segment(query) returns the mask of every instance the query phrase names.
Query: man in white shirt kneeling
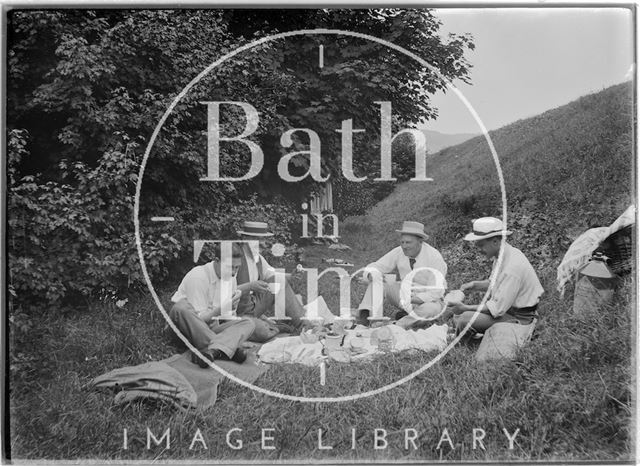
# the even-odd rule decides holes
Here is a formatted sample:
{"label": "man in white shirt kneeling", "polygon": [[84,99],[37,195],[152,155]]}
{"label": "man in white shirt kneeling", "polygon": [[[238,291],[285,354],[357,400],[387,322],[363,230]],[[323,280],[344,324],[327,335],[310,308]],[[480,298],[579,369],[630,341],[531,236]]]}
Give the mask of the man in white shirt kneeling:
{"label": "man in white shirt kneeling", "polygon": [[496,323],[515,323],[525,325],[533,324],[537,316],[537,305],[544,290],[531,264],[520,250],[504,241],[504,250],[500,268],[496,271],[503,235],[508,237],[512,232],[504,229],[502,220],[491,217],[484,217],[473,221],[473,232],[466,235],[464,240],[472,242],[489,258],[493,260],[492,274],[495,280],[492,287],[489,280],[467,282],[461,286],[461,291],[486,291],[490,289],[488,298],[484,305],[470,305],[459,302],[449,302],[447,308],[449,315],[453,314],[457,333],[463,330],[478,310],[478,314],[470,329],[472,333],[483,333]]}

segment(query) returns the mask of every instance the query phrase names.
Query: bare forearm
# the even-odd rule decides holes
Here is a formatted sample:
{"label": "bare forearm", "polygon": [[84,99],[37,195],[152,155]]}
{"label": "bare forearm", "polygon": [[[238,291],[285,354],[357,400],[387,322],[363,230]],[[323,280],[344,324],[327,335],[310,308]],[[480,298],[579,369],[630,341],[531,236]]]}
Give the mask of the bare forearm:
{"label": "bare forearm", "polygon": [[489,280],[483,280],[481,281],[475,281],[474,284],[474,290],[477,291],[487,291],[489,287],[490,283]]}
{"label": "bare forearm", "polygon": [[488,309],[485,304],[481,306],[482,305],[480,305],[459,304],[454,311],[455,314],[461,314],[464,312],[476,312],[480,308],[480,312],[486,314],[490,314],[489,310]]}

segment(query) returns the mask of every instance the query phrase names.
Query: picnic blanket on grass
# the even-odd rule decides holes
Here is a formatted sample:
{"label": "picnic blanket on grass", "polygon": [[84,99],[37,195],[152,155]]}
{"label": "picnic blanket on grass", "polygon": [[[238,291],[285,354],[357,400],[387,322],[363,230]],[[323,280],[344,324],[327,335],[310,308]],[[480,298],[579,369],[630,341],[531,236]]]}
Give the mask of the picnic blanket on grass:
{"label": "picnic blanket on grass", "polygon": [[[257,353],[261,362],[270,363],[297,363],[310,366],[316,366],[327,357],[323,353],[323,342],[304,343],[300,336],[291,336],[273,340],[264,344]],[[389,329],[393,336],[392,353],[408,349],[420,349],[425,351],[442,350],[446,347],[448,327],[445,323],[444,325],[433,325],[426,329],[414,330],[406,330],[396,325],[388,325],[384,327]],[[351,362],[369,358],[380,353],[377,344],[372,344],[371,339],[372,334],[378,329],[369,328],[358,325],[355,329],[347,330],[342,345],[342,349],[350,354],[349,358]]]}
{"label": "picnic blanket on grass", "polygon": [[[93,379],[90,385],[94,388],[110,388],[116,390],[115,400],[118,405],[137,399],[157,399],[169,401],[181,408],[193,408],[205,410],[212,407],[216,402],[219,384],[225,376],[212,367],[202,368],[192,362],[190,350],[181,354],[177,354],[163,360],[115,369]],[[230,361],[215,361],[216,365],[236,377],[251,384],[268,368],[256,364],[255,358],[250,356],[245,363],[240,364]]]}

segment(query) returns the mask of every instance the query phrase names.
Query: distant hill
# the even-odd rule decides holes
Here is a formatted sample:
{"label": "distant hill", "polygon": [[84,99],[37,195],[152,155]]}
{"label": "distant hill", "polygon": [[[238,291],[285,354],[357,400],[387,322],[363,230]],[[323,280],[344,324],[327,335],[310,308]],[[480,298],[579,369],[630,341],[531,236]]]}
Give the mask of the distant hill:
{"label": "distant hill", "polygon": [[[566,105],[489,132],[498,154],[506,186],[509,227],[516,231],[513,240],[551,277],[557,264],[571,241],[571,234],[596,225],[611,224],[633,200],[633,112],[631,83],[623,83],[579,99]],[[469,230],[472,219],[487,215],[502,216],[501,193],[496,167],[484,136],[477,136],[461,144],[444,149],[428,158],[427,174],[433,178],[432,182],[407,182],[399,184],[392,193],[369,210],[366,216],[346,220],[343,224],[345,233],[351,228],[355,232],[360,224],[368,232],[365,244],[374,257],[386,251],[398,241],[395,231],[404,219],[424,222],[431,237],[430,242],[440,248],[454,271],[465,267],[460,261],[468,249],[459,239]],[[468,259],[477,261],[477,256],[471,254]]]}
{"label": "distant hill", "polygon": [[447,147],[454,146],[477,136],[477,134],[471,133],[466,133],[448,134],[422,128],[420,128],[425,135],[427,143],[427,150],[429,154],[435,153]]}

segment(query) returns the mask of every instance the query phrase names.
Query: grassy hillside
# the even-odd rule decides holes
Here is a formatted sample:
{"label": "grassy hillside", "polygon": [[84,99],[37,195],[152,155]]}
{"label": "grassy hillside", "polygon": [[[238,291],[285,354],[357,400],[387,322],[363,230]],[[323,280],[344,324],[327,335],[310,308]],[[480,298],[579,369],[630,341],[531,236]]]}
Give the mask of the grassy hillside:
{"label": "grassy hillside", "polygon": [[[568,247],[577,234],[592,226],[610,224],[634,201],[635,169],[633,154],[632,84],[624,83],[490,133],[499,157],[506,187],[509,227],[516,233],[509,238],[511,243],[523,250],[537,270],[546,290],[539,309],[541,317],[533,341],[513,368],[515,378],[522,367],[526,367],[527,383],[514,391],[511,378],[497,391],[506,403],[538,397],[538,402],[520,411],[535,436],[553,433],[538,453],[553,451],[550,457],[529,451],[530,459],[561,458],[560,450],[573,459],[606,458],[609,454],[631,452],[629,433],[633,437],[630,384],[635,380],[632,362],[636,325],[633,279],[629,276],[618,290],[618,302],[597,316],[576,317],[572,312],[572,290],[562,299],[555,290],[556,269]],[[449,287],[454,288],[467,281],[481,279],[489,273],[491,264],[460,238],[469,231],[472,219],[487,215],[502,216],[497,172],[484,136],[476,138],[433,155],[428,166],[433,182],[407,182],[400,185],[385,199],[369,210],[366,216],[349,218],[342,225],[345,241],[355,245],[356,253],[376,258],[398,242],[396,230],[404,219],[424,222],[431,237],[429,242],[439,248],[449,266]],[[482,385],[489,391],[494,390],[493,382],[484,381]],[[619,391],[621,398],[614,396],[611,391]]]}
{"label": "grassy hillside", "polygon": [[[571,312],[571,292],[563,300],[554,291],[555,266],[575,233],[593,224],[608,224],[618,216],[631,200],[631,86],[624,84],[491,133],[501,159],[508,192],[510,227],[516,231],[512,242],[523,249],[539,271],[547,291],[540,306],[541,318],[532,341],[514,362],[481,366],[473,360],[474,347],[456,346],[440,362],[407,383],[373,397],[346,403],[300,403],[271,398],[225,380],[216,406],[206,413],[182,412],[164,404],[136,403],[116,407],[112,394],[89,390],[89,380],[114,368],[158,360],[180,350],[163,331],[164,322],[149,295],[133,296],[123,309],[107,298],[78,309],[49,313],[22,333],[24,339],[10,343],[16,357],[10,368],[10,446],[13,458],[80,460],[84,458],[125,460],[293,461],[414,462],[437,461],[605,461],[634,459],[633,353],[636,323],[632,279],[623,280],[613,304],[596,315],[575,316]],[[449,282],[452,288],[467,280],[483,278],[490,266],[459,239],[475,216],[501,214],[495,169],[481,137],[433,155],[430,168],[434,183],[404,183],[363,217],[350,219],[341,225],[343,240],[353,248],[343,252],[315,246],[305,250],[306,265],[326,267],[323,257],[342,257],[360,267],[398,243],[395,230],[404,219],[424,221],[450,267]],[[433,357],[433,353],[405,352],[354,365],[328,364],[326,386],[319,384],[319,369],[287,365],[273,367],[255,383],[262,387],[293,395],[334,396],[371,390],[411,373]],[[338,286],[336,279],[325,277],[319,289],[335,311]],[[158,437],[170,427],[173,445],[146,447],[146,428]],[[225,433],[234,428],[243,429],[244,448],[235,451],[225,444]],[[261,449],[261,429],[275,428],[276,450]],[[376,450],[373,443],[374,428],[387,430],[388,448]],[[485,430],[484,448],[473,449],[472,437],[475,427]],[[419,436],[416,449],[405,446],[406,429],[415,429]],[[189,448],[198,428],[209,448]],[[511,450],[502,429],[520,432]],[[454,445],[436,448],[446,428]],[[323,444],[332,450],[318,448],[318,430],[323,431]],[[128,449],[122,447],[124,428],[128,429]],[[353,289],[354,305],[363,290]],[[356,428],[356,447],[352,448],[352,428]],[[172,288],[160,293],[166,303]]]}
{"label": "grassy hillside", "polygon": [[[594,224],[609,224],[628,206],[632,198],[632,88],[629,82],[581,98],[567,105],[528,119],[519,121],[489,133],[498,155],[506,186],[510,226],[517,229],[521,239],[544,231],[553,236],[544,241],[555,257],[566,249],[569,231],[580,231]],[[424,221],[435,245],[444,246],[459,238],[469,227],[471,219],[486,215],[501,216],[500,190],[496,168],[484,136],[480,136],[430,156],[427,172],[434,182],[407,182],[399,185],[392,194],[371,209],[364,218],[351,219],[345,223],[346,230],[363,223],[370,224],[376,240],[371,245],[376,253],[384,251],[395,238],[393,231],[402,220]]]}
{"label": "grassy hillside", "polygon": [[426,139],[426,145],[428,153],[435,153],[447,147],[457,145],[476,136],[478,134],[468,133],[463,133],[449,134],[431,130],[424,128],[420,128],[425,135]]}

